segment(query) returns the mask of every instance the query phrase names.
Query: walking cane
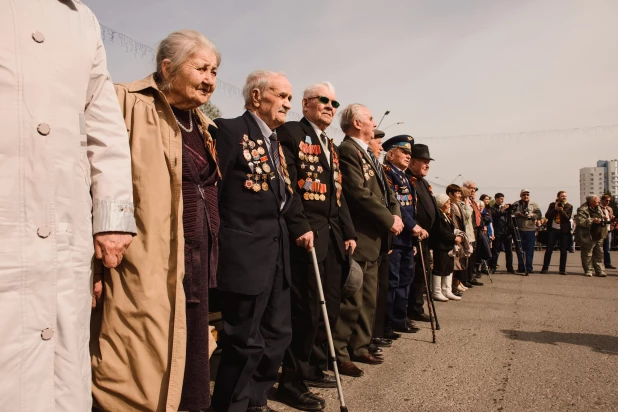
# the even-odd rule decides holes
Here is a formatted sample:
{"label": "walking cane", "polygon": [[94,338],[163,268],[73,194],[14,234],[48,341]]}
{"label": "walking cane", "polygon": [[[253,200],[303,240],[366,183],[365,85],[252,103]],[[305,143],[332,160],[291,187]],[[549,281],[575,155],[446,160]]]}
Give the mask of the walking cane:
{"label": "walking cane", "polygon": [[[425,288],[427,296],[428,302],[428,309],[429,313],[432,332],[432,343],[436,344],[436,335],[435,333],[436,327],[439,331],[439,325],[437,317],[435,314],[435,306],[433,306],[433,300],[429,291],[429,285],[427,277],[427,273],[424,261],[423,250],[422,246],[422,242],[419,238],[419,248],[420,254],[425,283]],[[435,319],[436,326],[434,326],[434,317]]]}
{"label": "walking cane", "polygon": [[346,407],[342,387],[337,365],[335,352],[327,310],[321,280],[317,259],[315,252],[315,248],[311,248],[311,253],[318,290],[320,302],[322,309],[322,314],[324,321],[328,340],[329,350],[333,363],[333,368],[335,375],[337,385],[337,389],[340,401],[340,412],[348,412],[348,408]]}

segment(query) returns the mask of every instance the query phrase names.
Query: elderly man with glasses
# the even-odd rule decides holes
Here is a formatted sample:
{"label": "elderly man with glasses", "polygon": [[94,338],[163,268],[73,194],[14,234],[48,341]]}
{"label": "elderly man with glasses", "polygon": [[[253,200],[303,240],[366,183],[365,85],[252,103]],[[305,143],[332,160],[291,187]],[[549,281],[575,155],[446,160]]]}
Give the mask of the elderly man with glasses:
{"label": "elderly man with glasses", "polygon": [[[462,185],[470,191],[469,199],[472,210],[471,218],[475,237],[475,239],[480,239],[481,231],[483,227],[481,213],[481,211],[476,200],[476,196],[478,188],[474,181],[467,181]],[[477,269],[476,263],[477,261],[477,241],[472,241],[473,248],[473,252],[468,259],[468,264],[467,268],[468,272],[468,283],[474,286],[483,286],[483,283],[478,280],[480,277],[480,273]]]}
{"label": "elderly man with glasses", "polygon": [[528,189],[522,189],[520,193],[520,200],[513,204],[517,224],[520,234],[522,249],[525,255],[525,263],[520,253],[518,256],[518,268],[517,272],[521,274],[525,274],[533,273],[533,259],[535,247],[536,231],[542,218],[542,214],[538,204],[530,200],[530,193]]}

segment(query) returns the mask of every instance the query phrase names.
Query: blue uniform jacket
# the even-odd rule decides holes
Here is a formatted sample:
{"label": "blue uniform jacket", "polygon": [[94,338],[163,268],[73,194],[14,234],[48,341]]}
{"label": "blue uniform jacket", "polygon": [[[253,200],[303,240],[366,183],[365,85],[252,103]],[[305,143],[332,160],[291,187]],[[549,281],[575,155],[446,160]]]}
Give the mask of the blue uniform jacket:
{"label": "blue uniform jacket", "polygon": [[415,238],[412,235],[412,230],[417,224],[415,218],[415,211],[417,198],[415,190],[406,177],[404,171],[399,170],[385,159],[383,166],[385,172],[390,186],[393,191],[396,198],[400,204],[401,216],[404,226],[404,228],[401,234],[393,238],[393,246],[414,247]]}

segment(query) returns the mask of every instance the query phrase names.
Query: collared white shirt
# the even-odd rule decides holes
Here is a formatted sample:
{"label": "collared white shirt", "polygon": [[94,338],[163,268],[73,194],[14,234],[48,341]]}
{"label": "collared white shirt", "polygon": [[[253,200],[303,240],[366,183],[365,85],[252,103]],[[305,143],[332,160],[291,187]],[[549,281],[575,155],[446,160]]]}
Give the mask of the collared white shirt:
{"label": "collared white shirt", "polygon": [[[326,135],[325,131],[323,131],[317,126],[312,122],[307,119],[317,135],[321,146],[326,158],[329,165],[330,167],[330,160],[331,156],[330,149],[330,145],[328,144],[325,145],[320,137],[322,133]],[[328,136],[326,136],[326,139],[328,139]]]}
{"label": "collared white shirt", "polygon": [[368,144],[363,141],[360,139],[353,137],[350,136],[351,140],[352,139],[359,145],[369,154],[369,149],[370,151]]}
{"label": "collared white shirt", "polygon": [[[272,154],[270,137],[273,133],[273,130],[269,128],[267,124],[260,118],[256,114],[249,110],[249,112],[253,117],[256,121],[261,131],[264,138],[264,141],[267,146],[269,154]],[[282,210],[285,204],[287,197],[287,192],[284,198],[281,203],[280,210]],[[271,160],[275,166],[274,160],[275,159],[271,159]],[[283,176],[279,176],[280,179],[283,179]],[[278,153],[274,154],[278,156]]]}

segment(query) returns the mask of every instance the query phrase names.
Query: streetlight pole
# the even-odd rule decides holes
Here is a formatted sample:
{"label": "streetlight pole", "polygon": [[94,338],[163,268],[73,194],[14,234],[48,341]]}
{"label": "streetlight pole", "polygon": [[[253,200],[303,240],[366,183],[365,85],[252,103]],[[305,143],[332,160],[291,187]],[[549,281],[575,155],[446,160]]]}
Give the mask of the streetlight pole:
{"label": "streetlight pole", "polygon": [[390,111],[388,110],[386,111],[385,112],[382,118],[376,127],[377,128],[378,128],[386,115],[390,114]]}
{"label": "streetlight pole", "polygon": [[398,125],[404,124],[404,122],[397,122],[395,123],[390,125],[384,128],[383,131],[384,131],[393,126]]}

